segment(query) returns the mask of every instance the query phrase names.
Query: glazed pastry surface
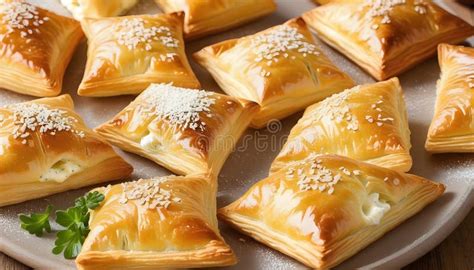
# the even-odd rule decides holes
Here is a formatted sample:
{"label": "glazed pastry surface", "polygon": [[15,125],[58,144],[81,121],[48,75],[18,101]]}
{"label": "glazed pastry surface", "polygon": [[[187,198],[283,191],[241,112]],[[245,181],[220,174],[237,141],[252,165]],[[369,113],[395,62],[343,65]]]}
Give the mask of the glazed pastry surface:
{"label": "glazed pastry surface", "polygon": [[105,199],[101,206],[91,212],[90,232],[76,261],[79,270],[98,269],[139,269],[211,267],[231,265],[236,263],[235,255],[219,234],[215,210],[215,190],[209,186],[209,181],[201,177],[186,177],[168,176],[123,183],[117,185],[96,189],[105,195]]}
{"label": "glazed pastry surface", "polygon": [[313,155],[302,161],[291,163],[285,168],[252,186],[241,198],[218,211],[218,216],[240,231],[273,248],[303,263],[309,267],[319,269],[330,269],[355,254],[416,213],[444,193],[445,186],[414,175],[402,173],[344,157],[332,155]]}
{"label": "glazed pastry surface", "polygon": [[110,145],[93,131],[86,127],[82,119],[74,111],[73,101],[68,94],[53,98],[45,98],[23,103],[9,105],[0,109],[0,206],[8,205],[90,185],[101,183],[126,177],[133,171],[132,167],[116,154]]}
{"label": "glazed pastry surface", "polygon": [[317,32],[318,36],[327,43],[345,55],[378,80],[384,80],[397,75],[405,71],[435,54],[437,45],[444,42],[451,43],[458,43],[473,35],[474,29],[471,25],[446,11],[431,1],[408,0],[404,1],[390,0],[384,1],[342,0],[332,2],[314,9],[305,13],[303,17],[310,27]]}
{"label": "glazed pastry surface", "polygon": [[154,0],[164,12],[169,13],[182,11],[185,13],[184,24],[184,31],[186,39],[196,38],[230,29],[273,12],[276,10],[276,5],[273,0],[241,0],[237,1],[233,0],[184,0],[180,1],[170,0]]}
{"label": "glazed pastry surface", "polygon": [[425,147],[430,152],[474,152],[474,113],[473,109],[474,101],[474,49],[467,47],[442,44],[438,48],[438,56],[441,69],[441,77],[437,85],[437,97],[434,116],[428,132],[428,136]]}
{"label": "glazed pastry surface", "polygon": [[112,17],[120,15],[124,13],[129,9],[133,7],[139,0],[115,0],[111,1],[97,0],[61,0],[62,5],[66,7],[73,15],[77,20],[81,20],[85,18],[91,18]]}
{"label": "glazed pastry surface", "polygon": [[314,153],[323,154],[336,154],[375,164],[381,166],[406,172],[411,168],[412,160],[410,153],[411,143],[405,103],[402,90],[397,77],[386,81],[377,83],[358,86],[332,96],[307,108],[304,115],[292,129],[286,143],[273,163],[270,171],[274,172],[286,166],[289,162],[301,160]]}
{"label": "glazed pastry surface", "polygon": [[139,94],[152,83],[171,83],[176,86],[198,88],[200,85],[189,64],[185,53],[182,35],[183,13],[171,13],[173,14],[141,15],[95,19],[86,19],[82,21],[83,28],[89,40],[88,57],[84,76],[77,93],[82,96],[110,96],[132,94]]}
{"label": "glazed pastry surface", "polygon": [[354,85],[352,79],[346,74],[337,68],[320,50],[302,19],[298,18],[250,36],[226,41],[207,47],[194,54],[195,59],[208,70],[220,86],[227,94],[256,102],[261,106],[261,111],[253,118],[252,127],[262,128],[271,120],[281,119],[301,110],[314,103]]}
{"label": "glazed pastry surface", "polygon": [[111,120],[97,128],[97,132],[113,144],[123,149],[140,155],[150,159],[176,173],[185,175],[195,173],[213,173],[217,175],[227,157],[257,111],[259,107],[254,103],[207,91],[174,87],[170,85],[160,84],[151,86]]}
{"label": "glazed pastry surface", "polygon": [[74,20],[24,2],[5,0],[0,0],[0,87],[12,91],[23,94],[42,97],[59,95],[62,89],[63,76],[76,47],[83,36],[80,24]]}

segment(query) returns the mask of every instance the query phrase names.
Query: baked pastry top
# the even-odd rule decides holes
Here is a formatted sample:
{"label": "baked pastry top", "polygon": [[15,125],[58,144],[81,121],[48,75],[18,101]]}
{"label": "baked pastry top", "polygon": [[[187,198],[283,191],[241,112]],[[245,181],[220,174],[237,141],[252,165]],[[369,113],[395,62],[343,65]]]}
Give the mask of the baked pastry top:
{"label": "baked pastry top", "polygon": [[115,0],[111,1],[97,0],[61,0],[62,5],[66,7],[73,15],[77,20],[81,20],[84,18],[92,18],[111,17],[120,15],[124,13],[129,9],[133,7],[139,0]]}
{"label": "baked pastry top", "polygon": [[375,164],[381,166],[406,172],[411,168],[412,160],[410,153],[410,135],[405,104],[401,87],[397,78],[393,78],[387,81],[358,86],[332,96],[307,108],[303,116],[292,129],[286,143],[272,164],[271,169],[272,173],[285,167],[288,163],[301,160],[314,153],[323,154],[336,154]]}
{"label": "baked pastry top", "polygon": [[474,102],[474,48],[470,48],[461,46],[454,46],[446,44],[441,44],[438,48],[438,54],[441,71],[441,77],[437,85],[437,96],[435,110],[432,122],[429,129],[425,148],[431,152],[474,152],[474,114],[473,110]]}
{"label": "baked pastry top", "polygon": [[196,173],[212,173],[217,176],[220,169],[236,143],[258,109],[258,104],[215,93],[201,90],[181,88],[163,84],[156,84],[151,86],[111,120],[97,128],[97,132],[113,144],[123,149],[140,155],[150,159],[176,173],[186,175]]}
{"label": "baked pastry top", "polygon": [[83,36],[80,24],[76,21],[25,2],[9,0],[1,0],[0,5],[0,87],[12,91],[23,94],[42,97],[59,95],[62,89],[63,76],[76,47]]}
{"label": "baked pastry top", "polygon": [[334,267],[367,246],[441,196],[445,189],[443,185],[414,175],[406,174],[340,156],[330,155],[314,155],[305,160],[294,163],[252,186],[244,195],[234,202],[218,211],[218,216],[240,231],[312,268],[327,269]]}
{"label": "baked pastry top", "polygon": [[82,23],[85,33],[89,40],[88,57],[84,76],[77,93],[82,96],[109,96],[131,94],[138,94],[148,87],[152,83],[172,83],[176,86],[198,88],[200,85],[189,64],[186,56],[182,34],[183,14],[178,12],[172,14],[150,15],[141,15],[95,19],[84,19]]}
{"label": "baked pastry top", "polygon": [[339,0],[316,8],[303,14],[304,20],[316,31],[321,39],[341,52],[378,80],[383,80],[398,75],[435,54],[437,45],[444,42],[451,43],[458,43],[474,34],[474,28],[468,23],[444,10],[432,1],[408,0],[404,1],[394,0],[381,1],[377,0]]}
{"label": "baked pastry top", "polygon": [[217,0],[184,0],[180,1],[172,0],[154,0],[164,12],[169,13],[181,11],[185,12],[184,25],[184,34],[186,39],[191,39],[223,31],[237,26],[266,15],[276,11],[276,5],[273,0]]}
{"label": "baked pastry top", "polygon": [[281,119],[305,108],[309,105],[314,103],[354,85],[352,79],[346,74],[337,68],[320,50],[302,19],[298,18],[255,34],[241,38],[225,41],[205,48],[194,54],[195,59],[208,70],[220,86],[227,94],[256,102],[261,106],[261,110],[253,119],[252,126],[259,128],[265,126],[270,120]]}
{"label": "baked pastry top", "polygon": [[45,98],[23,103],[14,104],[0,108],[0,206],[8,205],[46,196],[57,193],[86,186],[126,177],[133,171],[132,167],[116,154],[110,145],[93,131],[86,127],[80,116],[75,113],[72,99],[68,94],[53,98]]}
{"label": "baked pastry top", "polygon": [[209,187],[208,181],[200,177],[190,176],[186,177],[168,176],[141,180],[95,189],[105,195],[104,203],[91,213],[90,226],[90,232],[76,261],[77,269],[84,270],[128,269],[187,268],[224,266],[235,264],[237,259],[230,248],[219,234],[215,206],[215,190]]}

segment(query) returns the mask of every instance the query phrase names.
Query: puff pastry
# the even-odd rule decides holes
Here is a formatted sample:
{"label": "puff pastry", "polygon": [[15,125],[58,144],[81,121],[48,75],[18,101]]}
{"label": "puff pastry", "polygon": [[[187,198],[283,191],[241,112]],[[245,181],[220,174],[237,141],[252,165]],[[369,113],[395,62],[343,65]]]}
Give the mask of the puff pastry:
{"label": "puff pastry", "polygon": [[64,73],[75,50],[83,35],[80,24],[71,18],[64,17],[25,2],[18,1],[0,0],[0,88],[6,89],[23,94],[35,96],[56,96],[61,92]]}
{"label": "puff pastry", "polygon": [[218,229],[215,206],[215,195],[207,180],[197,177],[184,177],[170,176],[136,181],[99,189],[105,196],[105,200],[100,207],[91,213],[90,232],[76,261],[79,270],[99,269],[103,270],[112,269],[135,269],[139,270],[163,268],[189,268],[223,266],[236,264],[236,257],[220,235]]}
{"label": "puff pastry", "polygon": [[241,0],[237,1],[233,0],[184,0],[180,1],[172,0],[155,0],[159,7],[167,13],[185,11],[184,26],[185,39],[191,39],[223,31],[229,29],[274,12],[276,9],[276,5],[273,0]]}
{"label": "puff pastry", "polygon": [[230,95],[256,102],[261,106],[261,110],[253,119],[252,126],[259,128],[265,126],[270,120],[281,119],[307,107],[311,104],[354,85],[351,78],[332,64],[330,60],[324,55],[315,44],[312,36],[302,19],[297,18],[278,26],[273,27],[251,36],[226,41],[207,47],[193,55],[199,63],[207,69],[225,92]]}
{"label": "puff pastry", "polygon": [[444,42],[453,43],[458,43],[474,34],[474,27],[444,10],[431,1],[409,0],[404,1],[394,0],[379,1],[375,0],[340,0],[318,7],[304,14],[303,18],[318,34],[321,39],[341,52],[378,80],[383,80],[398,75],[435,54],[437,45]]}
{"label": "puff pastry", "polygon": [[138,94],[148,87],[152,83],[172,83],[176,86],[198,88],[200,85],[189,64],[185,53],[182,35],[182,13],[177,13],[161,15],[142,15],[96,19],[84,19],[82,23],[86,35],[89,39],[88,58],[84,77],[79,87],[78,94],[82,96],[107,96],[131,94]]}
{"label": "puff pastry", "polygon": [[425,148],[431,152],[474,152],[474,113],[473,109],[474,103],[474,48],[441,44],[438,48],[439,63],[441,68],[441,77],[437,85],[437,97],[434,116],[429,130]]}
{"label": "puff pastry", "polygon": [[412,160],[409,152],[411,147],[407,113],[401,87],[396,77],[387,81],[359,86],[334,95],[322,101],[307,108],[304,115],[293,128],[285,145],[271,166],[272,173],[286,166],[287,162],[302,160],[312,153],[341,155],[381,166],[406,172],[411,168]]}
{"label": "puff pastry", "polygon": [[84,18],[92,18],[111,17],[120,15],[124,13],[135,5],[139,0],[116,0],[112,1],[96,0],[61,0],[62,5],[66,7],[73,15],[77,20],[81,20]]}
{"label": "puff pastry", "polygon": [[239,138],[247,127],[259,107],[255,103],[239,100],[228,96],[202,90],[188,89],[162,84],[152,85],[128,106],[111,120],[95,130],[113,144],[127,151],[135,153],[152,160],[157,163],[178,174],[188,175],[194,173],[211,173],[217,174]]}
{"label": "puff pastry", "polygon": [[441,196],[445,189],[444,185],[413,175],[401,173],[344,157],[332,155],[312,156],[306,160],[294,163],[254,185],[240,199],[218,211],[218,216],[242,232],[312,268],[328,269],[337,265],[370,244],[401,223],[418,212],[428,204]]}
{"label": "puff pastry", "polygon": [[18,104],[9,105],[0,109],[0,206],[8,205],[46,196],[56,193],[126,177],[132,172],[132,167],[116,154],[110,145],[95,133],[86,127],[80,116],[75,113],[72,98],[68,95],[64,95],[54,98],[46,98]]}

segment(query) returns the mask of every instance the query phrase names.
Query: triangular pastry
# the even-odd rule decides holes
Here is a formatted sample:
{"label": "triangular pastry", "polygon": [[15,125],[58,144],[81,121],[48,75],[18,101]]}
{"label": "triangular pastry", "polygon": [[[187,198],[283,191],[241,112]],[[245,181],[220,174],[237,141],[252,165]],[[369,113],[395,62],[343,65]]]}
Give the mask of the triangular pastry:
{"label": "triangular pastry", "polygon": [[261,106],[261,111],[253,118],[252,127],[263,128],[270,120],[281,119],[301,110],[314,103],[354,85],[352,79],[333,64],[316,45],[312,36],[302,19],[298,18],[255,34],[237,39],[225,41],[205,48],[194,54],[195,59],[208,70],[220,86],[227,94],[256,102]]}
{"label": "triangular pastry", "polygon": [[172,83],[177,86],[193,88],[198,88],[200,84],[189,65],[185,51],[185,46],[182,35],[183,23],[183,13],[174,13],[173,14],[141,15],[95,19],[83,19],[82,24],[85,33],[88,38],[88,57],[84,76],[77,93],[82,96],[110,96],[132,94],[138,94],[148,87],[151,83]]}
{"label": "triangular pastry", "polygon": [[95,130],[113,144],[127,151],[135,153],[152,160],[177,174],[210,173],[217,175],[228,156],[258,109],[256,104],[220,94],[200,90],[181,88],[163,84],[152,85],[112,119]]}
{"label": "triangular pastry", "polygon": [[321,39],[345,55],[378,80],[385,80],[391,77],[396,76],[434,55],[438,44],[443,42],[452,43],[459,43],[474,34],[474,28],[468,23],[444,10],[432,1],[424,0],[408,0],[404,1],[396,0],[338,0],[306,12],[303,17],[310,27],[315,30]]}
{"label": "triangular pastry", "polygon": [[307,108],[303,116],[292,129],[286,143],[272,165],[271,172],[275,172],[286,166],[288,162],[301,160],[314,153],[325,154],[337,154],[385,167],[402,171],[407,171],[411,168],[412,160],[409,152],[411,147],[410,138],[410,133],[402,90],[397,77],[386,81],[377,83],[358,86],[332,96]]}
{"label": "triangular pastry", "polygon": [[83,35],[79,22],[33,5],[22,1],[6,0],[0,0],[0,87],[12,91],[23,94],[42,97],[59,95],[62,89],[63,77],[66,69],[73,54]]}
{"label": "triangular pastry", "polygon": [[209,181],[200,177],[189,176],[185,177],[170,176],[135,181],[102,188],[95,189],[105,195],[105,199],[100,207],[92,211],[90,221],[90,232],[76,261],[79,270],[135,269],[182,268],[211,267],[231,265],[236,263],[236,257],[219,233],[215,207],[215,191],[209,187]]}
{"label": "triangular pastry", "polygon": [[21,202],[91,185],[127,177],[133,170],[131,166],[118,156],[107,142],[91,130],[86,127],[82,119],[74,111],[73,101],[69,95],[63,95],[55,98],[45,98],[23,103],[9,105],[0,109],[0,206]]}
{"label": "triangular pastry", "polygon": [[474,103],[474,48],[441,44],[438,48],[439,63],[441,68],[441,77],[437,85],[437,96],[434,116],[429,130],[425,148],[431,152],[474,152],[474,113],[473,109]]}
{"label": "triangular pastry", "polygon": [[402,173],[344,157],[332,155],[310,156],[304,161],[296,162],[252,186],[245,194],[236,201],[218,211],[218,216],[240,231],[312,268],[323,269],[332,268],[361,250],[441,196],[445,189],[444,185],[413,175]]}
{"label": "triangular pastry", "polygon": [[217,1],[201,0],[184,0],[180,1],[172,0],[154,0],[164,12],[169,13],[181,11],[185,12],[184,25],[184,34],[186,39],[196,38],[230,29],[240,25],[271,13],[276,10],[276,5],[273,0],[221,0]]}
{"label": "triangular pastry", "polygon": [[62,5],[66,7],[73,15],[77,20],[81,20],[85,18],[92,18],[111,17],[120,15],[124,13],[135,5],[139,0],[115,0],[111,1],[97,0],[61,0]]}

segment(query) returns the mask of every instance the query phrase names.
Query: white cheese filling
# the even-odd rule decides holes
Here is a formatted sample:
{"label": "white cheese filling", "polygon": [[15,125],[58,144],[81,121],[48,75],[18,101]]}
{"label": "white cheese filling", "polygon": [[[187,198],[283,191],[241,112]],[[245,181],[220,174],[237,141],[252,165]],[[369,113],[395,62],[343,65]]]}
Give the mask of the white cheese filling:
{"label": "white cheese filling", "polygon": [[380,224],[380,222],[386,212],[388,212],[391,208],[389,204],[384,202],[380,200],[379,195],[379,193],[371,193],[373,194],[369,194],[369,195],[364,203],[363,208],[363,212],[365,216],[365,218],[369,224],[374,225]]}
{"label": "white cheese filling", "polygon": [[71,176],[81,171],[82,170],[81,166],[71,161],[65,160],[61,160],[54,164],[53,166],[40,176],[40,181],[43,182],[55,182],[62,183],[68,179]]}
{"label": "white cheese filling", "polygon": [[157,149],[161,148],[161,144],[159,140],[151,133],[141,138],[140,145],[144,148],[152,150],[159,150]]}

